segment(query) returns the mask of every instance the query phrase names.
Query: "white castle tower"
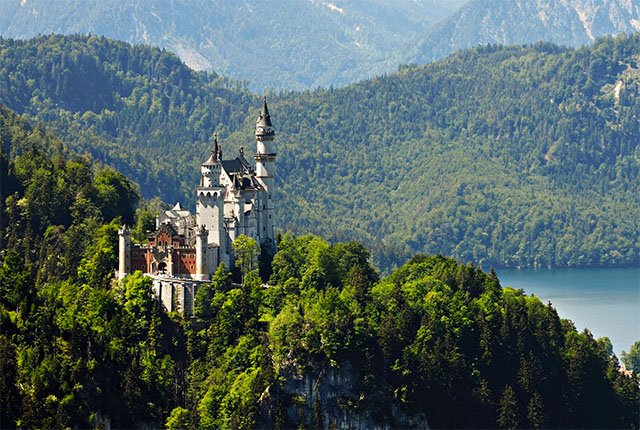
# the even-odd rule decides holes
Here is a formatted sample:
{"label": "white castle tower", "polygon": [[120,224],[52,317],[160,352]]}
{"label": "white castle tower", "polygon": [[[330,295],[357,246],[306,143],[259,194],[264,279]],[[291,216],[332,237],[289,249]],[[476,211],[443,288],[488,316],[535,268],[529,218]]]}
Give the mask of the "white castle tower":
{"label": "white castle tower", "polygon": [[214,137],[214,147],[209,158],[201,166],[201,176],[200,185],[196,190],[196,207],[195,222],[196,226],[207,231],[206,246],[197,247],[196,251],[205,252],[204,257],[197,254],[196,258],[205,266],[200,269],[205,273],[212,273],[221,261],[228,263],[228,259],[223,255],[226,248],[226,235],[224,229],[224,203],[226,192],[226,187],[220,184],[220,178],[222,166],[220,160],[221,152],[215,135]]}
{"label": "white castle tower", "polygon": [[256,178],[264,189],[261,211],[259,223],[262,227],[262,231],[258,232],[260,239],[261,245],[274,250],[275,248],[275,219],[273,201],[273,193],[275,190],[275,179],[274,181],[276,154],[272,147],[275,136],[275,132],[272,125],[266,101],[266,96],[263,100],[262,110],[256,122],[256,129],[255,133],[257,144],[257,150],[254,156],[256,163]]}
{"label": "white castle tower", "polygon": [[131,273],[131,263],[130,259],[131,243],[131,232],[129,228],[125,224],[118,230],[119,240],[119,256],[118,279],[120,280],[124,278],[128,273]]}

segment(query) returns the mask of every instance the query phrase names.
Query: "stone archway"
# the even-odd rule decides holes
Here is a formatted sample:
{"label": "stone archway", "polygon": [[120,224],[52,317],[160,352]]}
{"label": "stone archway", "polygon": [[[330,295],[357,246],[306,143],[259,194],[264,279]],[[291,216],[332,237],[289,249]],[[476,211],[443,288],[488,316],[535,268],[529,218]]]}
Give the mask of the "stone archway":
{"label": "stone archway", "polygon": [[158,264],[158,273],[162,274],[166,274],[167,272],[167,264],[166,262],[162,262]]}

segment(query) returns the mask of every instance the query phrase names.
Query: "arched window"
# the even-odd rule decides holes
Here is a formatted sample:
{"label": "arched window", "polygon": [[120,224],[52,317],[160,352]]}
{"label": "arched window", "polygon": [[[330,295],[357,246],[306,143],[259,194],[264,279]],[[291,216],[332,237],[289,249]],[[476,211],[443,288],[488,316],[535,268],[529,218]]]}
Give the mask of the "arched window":
{"label": "arched window", "polygon": [[163,274],[166,273],[167,267],[167,266],[166,262],[161,262],[158,266],[158,271]]}

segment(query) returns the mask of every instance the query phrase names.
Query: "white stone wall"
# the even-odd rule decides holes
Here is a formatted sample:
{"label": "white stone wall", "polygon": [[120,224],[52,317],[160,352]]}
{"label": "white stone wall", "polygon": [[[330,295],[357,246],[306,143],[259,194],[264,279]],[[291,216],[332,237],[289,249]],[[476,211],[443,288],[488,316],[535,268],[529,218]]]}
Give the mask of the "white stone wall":
{"label": "white stone wall", "polygon": [[154,294],[161,302],[165,309],[169,312],[179,312],[189,316],[193,316],[195,308],[195,297],[198,287],[205,282],[190,280],[184,280],[166,277],[154,277],[153,286]]}
{"label": "white stone wall", "polygon": [[208,231],[207,245],[224,245],[223,231],[224,201],[225,192],[223,188],[205,188],[199,187],[197,191],[196,214],[196,226],[204,226]]}

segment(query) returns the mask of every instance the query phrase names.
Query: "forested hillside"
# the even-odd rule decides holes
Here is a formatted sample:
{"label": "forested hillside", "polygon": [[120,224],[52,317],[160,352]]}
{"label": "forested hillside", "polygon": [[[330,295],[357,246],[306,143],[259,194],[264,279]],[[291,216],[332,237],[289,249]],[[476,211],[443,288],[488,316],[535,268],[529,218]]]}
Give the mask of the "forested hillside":
{"label": "forested hillside", "polygon": [[219,267],[211,284],[198,289],[195,320],[167,313],[152,294],[151,280],[137,272],[118,283],[113,280],[117,251],[117,227],[123,222],[135,223],[137,194],[131,182],[110,168],[102,168],[88,156],[73,155],[59,139],[2,107],[0,117],[1,230],[0,257],[0,428],[106,428],[162,427],[173,429],[234,429],[351,426],[431,427],[638,428],[638,381],[621,373],[607,338],[595,340],[588,331],[578,333],[570,321],[560,319],[554,309],[519,291],[501,288],[496,276],[445,257],[419,255],[381,281],[366,249],[357,242],[328,243],[318,236],[281,236],[271,267],[270,288],[264,288],[255,268],[257,255],[252,256],[242,285],[233,284],[225,266]]}
{"label": "forested hillside", "polygon": [[[362,240],[371,250],[375,261],[387,270],[416,252],[434,252],[488,266],[614,266],[638,264],[640,227],[634,214],[640,210],[640,117],[640,35],[601,39],[591,47],[574,50],[543,44],[527,47],[485,47],[463,52],[425,67],[404,67],[396,73],[343,88],[271,95],[269,101],[276,130],[278,224],[285,230],[320,233],[331,240]],[[253,148],[252,131],[259,104],[258,96],[219,76],[192,72],[167,52],[98,38],[49,36],[26,41],[0,41],[0,102],[47,124],[77,150],[88,152],[139,182],[144,197],[161,196],[164,200],[191,205],[198,164],[205,159],[211,135],[217,128],[226,158],[240,147]]]}
{"label": "forested hillside", "polygon": [[197,73],[185,67],[175,55],[160,49],[126,44],[101,38],[47,36],[24,42],[6,39],[0,41],[0,101],[19,113],[25,113],[49,124],[79,153],[87,152],[138,181],[145,197],[159,195],[170,202],[190,196],[202,155],[208,153],[209,142],[214,131],[225,133],[227,128],[236,129],[260,100],[238,85],[214,74]]}
{"label": "forested hillside", "polygon": [[216,72],[233,79],[246,81],[251,89],[301,90],[343,85],[396,70],[399,64],[428,62],[441,59],[457,51],[488,43],[507,44],[535,43],[540,41],[575,47],[592,43],[597,37],[640,31],[640,1],[632,0],[306,0],[271,2],[267,0],[248,0],[232,4],[224,0],[7,0],[0,2],[0,36],[25,39],[44,34],[92,34],[135,43],[162,47],[174,52],[191,68]]}
{"label": "forested hillside", "polygon": [[603,39],[589,48],[570,50],[544,44],[528,47],[486,47],[463,52],[428,66],[402,69],[398,73],[336,90],[326,90],[286,96],[272,108],[275,122],[282,131],[277,142],[281,158],[285,210],[279,213],[283,225],[301,230],[310,225],[329,237],[363,239],[385,268],[397,261],[397,257],[419,251],[440,253],[487,266],[599,266],[638,264],[640,228],[637,217],[628,215],[640,211],[640,34],[630,37]]}
{"label": "forested hillside", "polygon": [[466,0],[340,0],[336,1],[302,0],[295,1],[245,0],[239,3],[223,0],[66,0],[5,0],[0,3],[0,36],[27,39],[43,34],[94,34],[134,43],[163,47],[174,52],[193,69],[213,71],[238,80],[247,81],[251,88],[302,89],[345,84],[393,70],[405,60],[406,48],[435,23],[451,15]]}

